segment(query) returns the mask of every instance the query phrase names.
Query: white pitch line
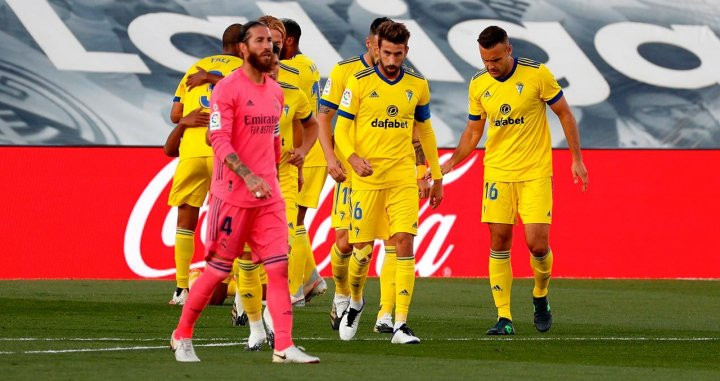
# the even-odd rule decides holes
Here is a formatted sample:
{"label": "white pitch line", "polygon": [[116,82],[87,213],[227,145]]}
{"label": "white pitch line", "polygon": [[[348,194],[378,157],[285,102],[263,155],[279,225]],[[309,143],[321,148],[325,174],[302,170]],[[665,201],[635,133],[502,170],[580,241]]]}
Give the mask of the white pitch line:
{"label": "white pitch line", "polygon": [[[423,339],[423,341],[448,342],[464,341],[469,342],[513,341],[528,342],[557,341],[623,341],[630,342],[634,341],[655,342],[707,342],[720,341],[720,337],[477,337],[475,338],[435,338]],[[11,351],[0,351],[0,355],[19,354],[51,354],[97,352],[126,351],[168,349],[168,345],[160,346],[138,346],[126,347],[92,348],[45,350]],[[142,338],[136,339],[122,338],[26,338],[0,338],[0,341],[82,341],[87,342],[110,341],[134,342],[166,341],[168,338]],[[202,341],[210,341],[206,344],[196,344],[197,347],[221,347],[245,345],[246,341],[239,342],[235,341],[224,342],[227,340],[236,340],[231,338],[208,338],[206,339],[194,339],[195,342]],[[300,341],[336,341],[336,338],[301,337],[294,339]],[[387,338],[375,337],[377,338],[359,338],[354,341],[388,341]]]}
{"label": "white pitch line", "polygon": [[[56,354],[69,353],[92,352],[126,351],[144,350],[163,349],[169,349],[169,345],[165,345],[163,346],[144,346],[122,347],[100,348],[66,349],[68,350],[40,350],[18,351],[15,352],[11,351],[6,351],[0,352],[0,354]],[[245,342],[228,342],[226,343],[214,343],[193,345],[199,347],[221,347],[245,345]]]}

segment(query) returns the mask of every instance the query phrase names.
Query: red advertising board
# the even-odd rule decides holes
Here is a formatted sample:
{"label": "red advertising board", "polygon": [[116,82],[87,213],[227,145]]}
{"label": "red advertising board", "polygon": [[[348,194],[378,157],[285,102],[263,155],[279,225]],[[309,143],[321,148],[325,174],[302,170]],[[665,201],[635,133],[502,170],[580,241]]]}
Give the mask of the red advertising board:
{"label": "red advertising board", "polygon": [[[0,197],[4,202],[0,214],[1,247],[0,279],[72,278],[79,279],[114,279],[171,278],[174,274],[173,255],[175,212],[166,202],[176,162],[164,156],[159,148],[65,148],[1,147],[0,155],[4,177]],[[720,231],[713,221],[720,213],[720,177],[711,169],[720,167],[720,150],[586,150],[583,155],[590,174],[590,185],[587,193],[581,192],[570,176],[570,157],[566,150],[554,150],[554,205],[551,244],[555,256],[554,273],[555,277],[622,278],[720,278],[720,261],[714,240]],[[482,188],[482,149],[445,178],[445,199],[438,209],[430,210],[425,201],[421,202],[419,232],[416,242],[417,271],[420,276],[457,277],[487,276],[488,234],[486,226],[480,223]],[[328,253],[334,239],[329,218],[332,182],[328,181],[322,195],[320,209],[308,213],[306,224],[311,236],[316,259],[323,275],[330,276]],[[513,252],[515,276],[531,276],[521,225],[515,228]],[[195,266],[202,266],[202,244],[206,208],[202,208],[200,221],[202,233],[196,235]],[[371,275],[377,274],[378,262],[371,266]],[[446,158],[451,151],[442,150],[441,155]],[[376,258],[383,255],[378,245]]]}

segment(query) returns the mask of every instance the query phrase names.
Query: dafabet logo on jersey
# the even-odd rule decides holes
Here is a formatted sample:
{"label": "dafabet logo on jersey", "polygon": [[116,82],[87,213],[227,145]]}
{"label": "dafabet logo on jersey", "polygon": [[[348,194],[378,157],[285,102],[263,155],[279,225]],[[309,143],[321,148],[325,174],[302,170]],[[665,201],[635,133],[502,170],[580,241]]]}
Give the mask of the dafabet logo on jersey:
{"label": "dafabet logo on jersey", "polygon": [[[512,118],[510,117],[506,118],[502,118],[494,120],[494,126],[498,127],[502,126],[511,125],[524,124],[524,116],[518,118]],[[500,107],[499,112],[503,115],[509,115],[512,109],[509,104],[504,104]]]}

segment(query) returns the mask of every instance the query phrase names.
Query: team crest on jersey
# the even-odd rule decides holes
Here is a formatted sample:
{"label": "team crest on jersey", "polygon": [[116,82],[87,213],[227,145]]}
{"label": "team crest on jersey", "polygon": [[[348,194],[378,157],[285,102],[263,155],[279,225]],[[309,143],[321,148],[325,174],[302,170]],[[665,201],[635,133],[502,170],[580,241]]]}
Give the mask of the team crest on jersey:
{"label": "team crest on jersey", "polygon": [[518,92],[519,96],[521,94],[524,87],[524,84],[521,82],[517,82],[516,84],[516,88]]}
{"label": "team crest on jersey", "polygon": [[372,98],[379,98],[379,97],[378,93],[374,90],[373,90],[370,95],[369,97]]}
{"label": "team crest on jersey", "polygon": [[408,102],[410,102],[413,96],[413,91],[411,90],[406,90],[406,94]]}
{"label": "team crest on jersey", "polygon": [[219,112],[220,111],[214,111],[210,116],[209,129],[212,131],[219,130],[221,127],[221,116]]}
{"label": "team crest on jersey", "polygon": [[341,221],[345,219],[345,212],[342,212],[341,210],[340,215],[340,219]]}
{"label": "team crest on jersey", "polygon": [[286,117],[288,116],[289,108],[289,106],[288,105],[284,105],[283,110],[284,113]]}
{"label": "team crest on jersey", "polygon": [[352,93],[349,89],[345,89],[341,101],[341,105],[346,107],[350,107],[351,102],[352,98]]}
{"label": "team crest on jersey", "polygon": [[357,226],[354,230],[357,238],[358,234],[359,236],[359,232],[360,230]]}
{"label": "team crest on jersey", "polygon": [[489,98],[491,95],[492,94],[488,91],[490,90],[486,90],[483,96],[486,98]]}
{"label": "team crest on jersey", "polygon": [[332,85],[332,80],[329,78],[328,78],[323,89],[322,95],[324,96],[329,95]]}

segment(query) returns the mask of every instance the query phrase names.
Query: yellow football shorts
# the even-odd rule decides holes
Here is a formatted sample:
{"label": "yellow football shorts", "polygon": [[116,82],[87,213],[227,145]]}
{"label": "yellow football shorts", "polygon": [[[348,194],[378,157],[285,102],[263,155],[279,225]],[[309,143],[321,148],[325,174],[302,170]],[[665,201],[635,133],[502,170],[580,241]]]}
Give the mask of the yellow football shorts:
{"label": "yellow football shorts", "polygon": [[350,199],[351,207],[351,223],[349,237],[349,243],[371,242],[375,239],[382,239],[386,240],[398,232],[404,232],[416,235],[419,207],[418,189],[416,183],[415,184],[401,185],[390,188],[375,190],[352,190]]}
{"label": "yellow football shorts", "polygon": [[348,230],[351,224],[350,215],[351,211],[350,204],[350,199],[352,190],[351,187],[351,181],[347,180],[341,183],[336,183],[333,195],[333,204],[331,214],[331,227],[337,229],[344,230]]}
{"label": "yellow football shorts", "polygon": [[303,167],[303,173],[304,181],[303,186],[299,193],[297,200],[297,204],[308,208],[318,208],[319,199],[327,176],[327,167],[323,166],[319,166],[317,167]]}
{"label": "yellow football shorts", "polygon": [[515,224],[518,214],[524,224],[533,223],[543,223],[550,224],[552,219],[552,177],[546,177],[522,182],[497,182],[490,180],[484,182],[483,191],[482,214],[481,222],[493,223]]}
{"label": "yellow football shorts", "polygon": [[168,201],[168,205],[173,206],[179,206],[186,204],[196,207],[202,207],[204,201],[209,190],[213,168],[213,156],[207,157],[193,157],[180,160],[176,169]]}

